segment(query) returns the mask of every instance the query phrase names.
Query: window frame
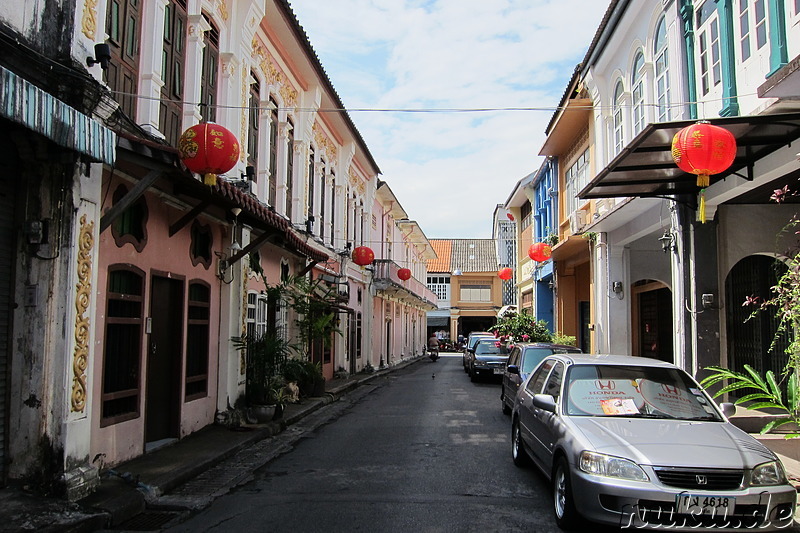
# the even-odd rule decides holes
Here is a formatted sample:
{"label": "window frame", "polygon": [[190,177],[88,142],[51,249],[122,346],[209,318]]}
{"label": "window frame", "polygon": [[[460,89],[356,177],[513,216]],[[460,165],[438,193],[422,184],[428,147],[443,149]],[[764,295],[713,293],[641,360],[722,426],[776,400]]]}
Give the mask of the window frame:
{"label": "window frame", "polygon": [[[186,348],[186,358],[184,380],[184,402],[208,397],[209,391],[209,376],[211,321],[210,322],[212,292],[210,284],[203,280],[198,279],[189,281],[187,287],[187,310],[186,315],[187,319],[186,332],[187,337],[185,342]],[[190,369],[194,355],[193,347],[198,337],[198,333],[204,326],[206,343],[201,343],[196,346],[203,349],[198,355],[199,366],[204,367],[205,371],[190,375]],[[206,292],[207,300],[193,300],[193,287],[202,287]],[[204,383],[204,390],[190,393],[189,390],[197,383]],[[205,310],[205,318],[193,316],[193,312],[199,309]]]}
{"label": "window frame", "polygon": [[[101,384],[100,427],[106,427],[141,417],[141,409],[143,388],[142,378],[145,314],[146,276],[144,271],[132,265],[126,264],[114,264],[109,266],[107,271],[106,302],[106,311],[104,327],[103,354],[103,367]],[[112,339],[112,330],[114,325],[128,326],[135,331],[129,338],[138,340],[138,346],[134,346],[128,355],[130,359],[130,370],[135,371],[135,387],[108,391],[109,382],[110,354],[110,343]],[[139,294],[130,293],[112,292],[112,287],[114,275],[119,272],[124,272],[136,276],[139,282]],[[125,398],[134,398],[134,409],[123,413],[106,416],[105,412],[108,403]],[[138,316],[115,316],[111,310],[114,302],[131,302],[138,303]],[[129,344],[124,342],[118,342],[114,344]]]}

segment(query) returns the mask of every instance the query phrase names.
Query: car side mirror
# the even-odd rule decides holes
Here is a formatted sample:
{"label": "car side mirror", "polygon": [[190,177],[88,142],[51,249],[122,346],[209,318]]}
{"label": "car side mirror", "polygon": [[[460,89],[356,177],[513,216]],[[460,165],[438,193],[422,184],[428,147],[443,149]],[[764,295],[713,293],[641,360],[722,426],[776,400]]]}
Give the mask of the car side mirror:
{"label": "car side mirror", "polygon": [[535,394],[533,397],[533,405],[538,408],[551,412],[551,413],[555,413],[556,409],[556,402],[553,396],[548,394]]}
{"label": "car side mirror", "polygon": [[513,374],[519,375],[519,367],[516,365],[508,365],[507,368],[508,373]]}
{"label": "car side mirror", "polygon": [[719,406],[723,414],[726,418],[729,418],[736,414],[736,406],[732,403],[727,402],[719,404]]}

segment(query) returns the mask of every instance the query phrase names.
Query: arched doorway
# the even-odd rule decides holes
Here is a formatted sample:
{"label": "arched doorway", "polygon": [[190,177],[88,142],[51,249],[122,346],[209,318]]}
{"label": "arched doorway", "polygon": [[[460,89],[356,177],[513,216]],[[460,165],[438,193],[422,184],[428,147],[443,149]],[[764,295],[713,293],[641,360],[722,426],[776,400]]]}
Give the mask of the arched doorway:
{"label": "arched doorway", "polygon": [[774,310],[768,309],[753,315],[754,307],[742,305],[746,298],[756,296],[768,300],[772,295],[771,288],[787,270],[786,265],[772,257],[761,255],[753,255],[740,260],[730,271],[725,282],[728,368],[742,372],[746,363],[760,373],[770,370],[779,375],[787,363],[787,355],[785,351],[790,341],[787,335],[783,334],[775,338],[779,323]]}

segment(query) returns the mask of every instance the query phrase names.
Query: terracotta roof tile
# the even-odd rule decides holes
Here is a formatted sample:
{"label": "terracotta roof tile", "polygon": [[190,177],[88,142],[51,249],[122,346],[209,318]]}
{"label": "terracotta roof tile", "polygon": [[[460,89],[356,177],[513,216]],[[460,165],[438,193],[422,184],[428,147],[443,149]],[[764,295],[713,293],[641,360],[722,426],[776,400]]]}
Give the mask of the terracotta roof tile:
{"label": "terracotta roof tile", "polygon": [[427,272],[451,272],[450,264],[451,262],[451,240],[444,240],[428,239],[438,258],[427,261]]}

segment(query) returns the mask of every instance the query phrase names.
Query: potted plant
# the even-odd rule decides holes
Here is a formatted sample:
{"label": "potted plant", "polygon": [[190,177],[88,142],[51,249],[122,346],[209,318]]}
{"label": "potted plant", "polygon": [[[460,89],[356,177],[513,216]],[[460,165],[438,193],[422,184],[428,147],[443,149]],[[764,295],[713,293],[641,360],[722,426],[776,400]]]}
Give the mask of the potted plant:
{"label": "potted plant", "polygon": [[238,350],[245,352],[246,362],[246,400],[251,412],[260,421],[272,419],[270,414],[278,410],[282,411],[282,393],[285,383],[282,373],[282,368],[290,356],[293,348],[289,342],[272,332],[265,332],[260,334],[234,338],[233,343]]}

